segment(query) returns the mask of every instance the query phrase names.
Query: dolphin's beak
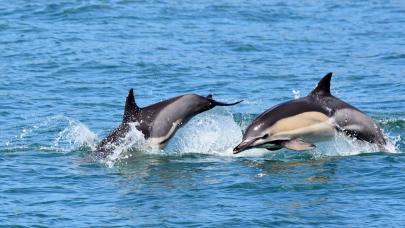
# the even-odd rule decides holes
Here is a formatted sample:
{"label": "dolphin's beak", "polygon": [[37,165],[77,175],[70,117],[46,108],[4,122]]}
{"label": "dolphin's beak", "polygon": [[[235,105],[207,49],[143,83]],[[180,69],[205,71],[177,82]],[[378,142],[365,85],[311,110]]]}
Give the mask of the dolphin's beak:
{"label": "dolphin's beak", "polygon": [[237,154],[241,152],[250,148],[250,145],[254,143],[255,141],[255,139],[248,139],[244,140],[238,145],[233,149],[233,154]]}

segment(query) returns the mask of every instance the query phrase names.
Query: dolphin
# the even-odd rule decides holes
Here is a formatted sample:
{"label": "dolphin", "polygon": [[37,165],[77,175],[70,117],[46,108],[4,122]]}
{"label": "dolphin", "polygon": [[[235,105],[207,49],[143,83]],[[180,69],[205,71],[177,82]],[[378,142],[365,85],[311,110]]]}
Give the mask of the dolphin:
{"label": "dolphin", "polygon": [[372,119],[360,110],[332,95],[330,91],[330,82],[332,77],[332,73],[327,73],[319,82],[315,89],[305,97],[285,102],[275,106],[269,109],[260,115],[249,125],[244,133],[242,142],[234,148],[233,153],[236,154],[248,149],[261,147],[270,150],[277,150],[283,148],[300,151],[312,149],[316,147],[313,143],[327,140],[334,136],[336,132],[342,132],[351,137],[371,143],[376,144],[383,150],[387,142],[382,130]]}
{"label": "dolphin", "polygon": [[231,106],[242,102],[242,100],[234,103],[225,103],[214,100],[211,95],[206,96],[206,97],[194,94],[188,94],[179,96],[153,104],[149,106],[141,108],[136,104],[134,96],[133,89],[130,88],[126,101],[122,123],[100,142],[96,149],[99,152],[104,153],[108,153],[109,149],[109,145],[117,143],[120,140],[124,138],[131,128],[130,123],[135,123],[136,128],[143,133],[145,139],[152,145],[157,145],[162,149],[173,136],[177,130],[193,117],[198,114],[211,109],[217,106]]}

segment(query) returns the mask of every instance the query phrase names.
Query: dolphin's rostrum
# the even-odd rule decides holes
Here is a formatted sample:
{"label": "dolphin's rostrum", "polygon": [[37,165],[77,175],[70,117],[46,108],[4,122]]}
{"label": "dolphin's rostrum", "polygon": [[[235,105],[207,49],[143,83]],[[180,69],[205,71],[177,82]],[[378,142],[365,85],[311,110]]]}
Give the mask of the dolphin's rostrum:
{"label": "dolphin's rostrum", "polygon": [[284,147],[293,150],[309,150],[315,148],[314,143],[328,139],[338,131],[343,132],[347,135],[370,143],[374,143],[383,149],[386,144],[386,140],[382,130],[373,120],[360,110],[333,96],[330,91],[330,84],[332,73],[327,73],[319,82],[317,86],[308,96],[279,104],[269,109],[257,117],[245,131],[242,142],[234,148],[234,155],[248,149],[258,147],[265,148],[269,150],[277,150]]}
{"label": "dolphin's rostrum", "polygon": [[97,151],[105,154],[109,152],[108,146],[115,143],[126,136],[130,129],[131,128],[130,123],[135,123],[136,128],[143,133],[144,137],[149,143],[163,147],[175,133],[178,129],[193,117],[198,114],[211,109],[217,106],[232,106],[243,101],[239,101],[234,103],[224,103],[216,101],[209,95],[205,97],[194,94],[188,94],[179,96],[153,104],[147,107],[141,108],[136,104],[134,96],[133,89],[130,89],[126,100],[125,109],[122,122],[119,127],[113,130],[107,137],[103,139],[97,147]]}

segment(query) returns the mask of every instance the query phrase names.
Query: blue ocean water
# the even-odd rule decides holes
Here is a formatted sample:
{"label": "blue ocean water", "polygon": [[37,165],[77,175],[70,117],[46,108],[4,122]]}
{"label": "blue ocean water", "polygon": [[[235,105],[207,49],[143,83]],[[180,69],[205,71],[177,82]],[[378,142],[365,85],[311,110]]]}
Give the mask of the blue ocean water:
{"label": "blue ocean water", "polygon": [[[120,0],[111,1],[91,0],[31,1],[15,0],[0,2],[0,224],[7,226],[85,227],[90,226],[177,226],[234,227],[259,226],[403,227],[405,223],[405,75],[405,3],[401,1],[184,1],[142,1]],[[316,150],[302,153],[285,150],[270,152],[259,149],[233,156],[231,150],[241,139],[243,129],[259,114],[275,104],[307,94],[324,74],[333,71],[332,91],[335,95],[366,112],[382,126],[392,143],[391,152],[380,152],[370,147],[339,139],[319,146]],[[125,97],[129,88],[134,88],[138,105],[143,106],[185,93],[213,94],[215,99],[228,102],[244,99],[242,104],[228,108],[216,108],[193,119],[177,133],[165,150],[129,154],[118,151],[106,159],[96,161],[88,159],[88,155],[98,142],[121,122]]]}

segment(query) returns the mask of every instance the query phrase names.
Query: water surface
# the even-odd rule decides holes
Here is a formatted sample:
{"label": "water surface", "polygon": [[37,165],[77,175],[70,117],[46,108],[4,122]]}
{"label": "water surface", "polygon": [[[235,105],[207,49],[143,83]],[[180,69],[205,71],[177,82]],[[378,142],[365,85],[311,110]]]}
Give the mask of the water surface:
{"label": "water surface", "polygon": [[[250,226],[330,226],[339,227],[380,226],[401,227],[405,224],[403,213],[405,209],[405,91],[405,28],[405,4],[400,1],[286,1],[133,1],[127,0],[105,1],[30,1],[16,0],[0,2],[0,224],[10,226],[141,226],[205,226],[209,227]],[[244,127],[264,110],[283,101],[306,95],[324,74],[332,71],[335,75],[332,82],[332,93],[367,113],[380,124],[393,143],[391,153],[378,152],[371,147],[340,139],[319,145],[316,150],[303,153],[283,150],[272,153],[258,149],[235,156],[230,151],[240,141]],[[185,93],[213,94],[215,99],[228,102],[244,99],[243,103],[235,107],[214,109],[195,118],[179,131],[163,152],[147,151],[140,153],[117,153],[104,160],[93,161],[87,158],[91,148],[121,122],[124,102],[129,88],[134,88],[137,103],[142,106]],[[135,132],[133,138],[141,139]]]}

